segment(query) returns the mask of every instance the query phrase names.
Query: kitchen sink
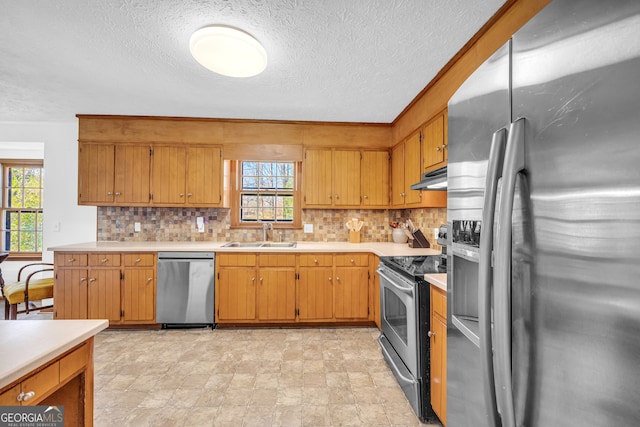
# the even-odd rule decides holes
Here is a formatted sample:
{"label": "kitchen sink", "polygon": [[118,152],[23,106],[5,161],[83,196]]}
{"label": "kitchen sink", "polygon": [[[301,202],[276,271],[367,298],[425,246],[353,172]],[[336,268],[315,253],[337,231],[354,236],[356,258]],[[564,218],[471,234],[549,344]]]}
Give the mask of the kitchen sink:
{"label": "kitchen sink", "polygon": [[297,243],[295,242],[264,242],[260,247],[284,248],[295,247],[296,247]]}
{"label": "kitchen sink", "polygon": [[262,241],[256,242],[241,242],[236,241],[230,242],[221,246],[224,247],[251,248],[261,248],[259,247],[268,248],[292,248],[296,247],[297,243],[295,242],[266,242]]}

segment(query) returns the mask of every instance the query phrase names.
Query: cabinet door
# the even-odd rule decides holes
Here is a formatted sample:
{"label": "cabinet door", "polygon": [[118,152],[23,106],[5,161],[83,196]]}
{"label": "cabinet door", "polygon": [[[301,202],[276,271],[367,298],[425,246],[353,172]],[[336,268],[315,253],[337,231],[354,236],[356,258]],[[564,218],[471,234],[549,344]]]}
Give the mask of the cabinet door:
{"label": "cabinet door", "polygon": [[78,204],[111,204],[114,200],[114,153],[115,151],[114,144],[93,144],[81,143],[79,147],[78,184]]}
{"label": "cabinet door", "polygon": [[152,160],[152,202],[155,204],[166,204],[177,205],[184,204],[186,199],[185,195],[186,191],[185,171],[186,163],[186,149],[183,147],[169,146],[154,146]]}
{"label": "cabinet door", "polygon": [[295,268],[262,268],[259,270],[258,291],[258,319],[270,321],[282,320],[295,321]]}
{"label": "cabinet door", "polygon": [[359,206],[361,194],[360,188],[361,174],[361,158],[360,151],[343,151],[337,150],[334,152],[333,183],[334,190],[333,201],[334,206]]}
{"label": "cabinet door", "polygon": [[333,269],[330,267],[319,267],[315,268],[311,267],[301,267],[299,270],[299,320],[303,321],[314,320],[333,320]]}
{"label": "cabinet door", "polygon": [[86,269],[66,269],[62,268],[57,270],[55,279],[54,292],[54,313],[55,319],[88,319],[88,314],[87,308],[88,294],[87,288],[88,280],[88,273]]}
{"label": "cabinet door", "polygon": [[361,182],[362,206],[388,206],[389,202],[389,153],[386,151],[362,151],[362,157]]}
{"label": "cabinet door", "polygon": [[332,204],[333,197],[332,176],[332,151],[329,149],[308,149],[305,153],[305,157],[303,167],[304,193],[304,204],[307,206],[321,205],[328,206]]}
{"label": "cabinet door", "polygon": [[431,329],[432,335],[430,339],[430,370],[431,374],[430,378],[431,386],[431,403],[435,413],[440,419],[445,426],[446,424],[446,326],[440,318],[436,316],[432,316],[431,321]]}
{"label": "cabinet door", "polygon": [[446,148],[444,138],[444,114],[441,114],[423,128],[423,169],[427,170],[438,164],[445,162],[445,150]]}
{"label": "cabinet door", "polygon": [[405,151],[404,155],[405,159],[404,166],[404,182],[406,195],[404,199],[406,205],[420,203],[421,199],[421,195],[419,190],[410,190],[410,186],[415,183],[420,181],[422,172],[421,167],[421,151],[420,134],[418,131],[405,141]]}
{"label": "cabinet door", "polygon": [[147,145],[116,145],[115,154],[115,165],[114,204],[117,206],[132,204],[148,204],[150,196],[150,147]]}
{"label": "cabinet door", "polygon": [[124,272],[122,305],[123,313],[123,321],[133,323],[155,323],[155,269],[125,269]]}
{"label": "cabinet door", "polygon": [[201,206],[220,205],[222,201],[222,163],[221,148],[214,146],[205,146],[201,147],[192,147],[188,148],[187,159],[187,203],[193,205]]}
{"label": "cabinet door", "polygon": [[93,319],[107,319],[112,323],[119,323],[121,318],[120,289],[120,269],[93,269],[89,271],[88,288],[88,318]]}
{"label": "cabinet door", "polygon": [[218,304],[217,317],[217,321],[250,320],[256,319],[256,273],[255,268],[220,268],[218,274],[218,279],[216,285],[216,303]]}
{"label": "cabinet door", "polygon": [[399,206],[404,205],[405,197],[404,183],[405,179],[404,160],[405,154],[404,143],[396,145],[392,150],[391,157],[391,181],[392,189],[391,202],[393,206]]}
{"label": "cabinet door", "polygon": [[368,268],[364,267],[356,267],[352,268],[346,267],[336,267],[335,290],[335,317],[338,319],[367,319],[369,314],[369,293]]}

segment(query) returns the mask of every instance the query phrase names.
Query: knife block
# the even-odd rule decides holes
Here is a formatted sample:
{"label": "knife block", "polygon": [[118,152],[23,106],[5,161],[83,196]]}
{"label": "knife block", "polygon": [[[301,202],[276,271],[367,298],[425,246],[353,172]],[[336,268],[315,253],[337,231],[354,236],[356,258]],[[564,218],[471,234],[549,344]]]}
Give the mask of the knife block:
{"label": "knife block", "polygon": [[349,233],[349,243],[359,243],[361,242],[360,237],[360,231],[356,231],[350,230]]}
{"label": "knife block", "polygon": [[409,240],[409,246],[413,248],[429,248],[430,246],[429,242],[428,241],[424,235],[420,230],[416,230],[412,233],[413,237],[413,238]]}

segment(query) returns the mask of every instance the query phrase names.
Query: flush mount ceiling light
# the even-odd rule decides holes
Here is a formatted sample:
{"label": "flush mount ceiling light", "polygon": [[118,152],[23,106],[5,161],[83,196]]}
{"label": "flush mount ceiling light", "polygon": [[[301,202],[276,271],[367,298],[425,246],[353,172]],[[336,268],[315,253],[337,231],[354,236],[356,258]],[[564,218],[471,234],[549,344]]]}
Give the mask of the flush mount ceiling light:
{"label": "flush mount ceiling light", "polygon": [[267,67],[267,53],[261,44],[253,37],[247,33],[230,27],[216,25],[202,28],[196,31],[190,38],[190,51],[194,58],[207,69],[222,75],[233,77],[250,77],[259,74]]}

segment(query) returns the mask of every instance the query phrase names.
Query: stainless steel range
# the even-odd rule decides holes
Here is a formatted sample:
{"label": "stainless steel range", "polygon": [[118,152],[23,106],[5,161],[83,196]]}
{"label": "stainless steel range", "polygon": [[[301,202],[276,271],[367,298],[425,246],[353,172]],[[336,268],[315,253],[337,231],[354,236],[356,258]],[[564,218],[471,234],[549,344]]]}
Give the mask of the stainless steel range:
{"label": "stainless steel range", "polygon": [[404,256],[402,257],[381,257],[379,267],[377,271],[380,276],[381,292],[381,325],[382,333],[378,339],[384,357],[395,376],[417,416],[424,422],[436,419],[430,404],[429,345],[428,333],[430,326],[429,312],[430,300],[429,285],[424,281],[423,274],[445,272],[446,268],[440,256]]}

